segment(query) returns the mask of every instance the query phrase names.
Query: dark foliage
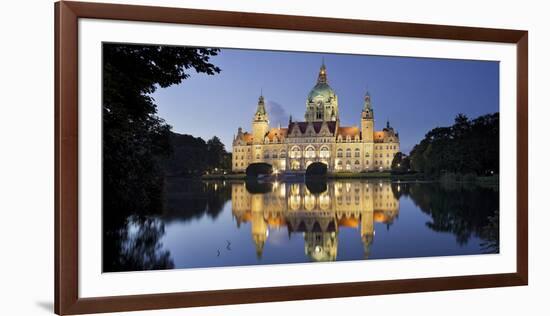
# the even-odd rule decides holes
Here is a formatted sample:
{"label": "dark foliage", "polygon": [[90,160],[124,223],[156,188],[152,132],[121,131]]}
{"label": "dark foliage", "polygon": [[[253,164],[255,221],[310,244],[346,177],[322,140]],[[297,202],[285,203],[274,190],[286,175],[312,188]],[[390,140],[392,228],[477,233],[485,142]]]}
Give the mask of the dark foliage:
{"label": "dark foliage", "polygon": [[394,171],[401,172],[405,172],[409,171],[411,167],[410,164],[410,158],[401,152],[397,152],[399,153],[396,153],[392,161],[391,167],[393,172]]}
{"label": "dark foliage", "polygon": [[213,172],[227,170],[231,170],[231,154],[226,152],[224,145],[216,135],[211,139],[205,142],[202,138],[184,134],[170,133],[170,144],[172,148],[172,152],[169,156],[162,159],[161,164],[167,176],[198,176],[207,172]]}
{"label": "dark foliage", "polygon": [[307,167],[306,172],[306,177],[309,176],[326,176],[327,174],[328,169],[326,164],[319,162],[313,162]]}
{"label": "dark foliage", "polygon": [[264,163],[251,163],[246,169],[246,173],[247,177],[251,177],[255,178],[259,176],[260,175],[271,175],[273,172],[273,168],[270,164]]}
{"label": "dark foliage", "polygon": [[[139,270],[171,266],[165,255],[158,251],[158,241],[163,232],[163,228],[147,219],[149,215],[160,212],[162,208],[163,172],[159,165],[159,158],[171,154],[170,135],[170,126],[157,116],[157,109],[151,94],[158,88],[181,83],[192,71],[212,75],[221,70],[209,62],[210,58],[218,53],[218,49],[117,44],[103,44],[103,181],[104,263],[104,269],[116,272],[118,264],[142,266]],[[130,218],[135,215],[132,225],[139,225],[135,235],[129,236],[128,229]],[[137,253],[129,253],[127,248],[128,242],[135,243],[134,247],[142,256],[140,260]],[[115,259],[117,253],[120,258]]]}
{"label": "dark foliage", "polygon": [[437,127],[428,132],[423,140],[413,148],[410,154],[411,166],[415,171],[419,171],[431,176],[438,176],[444,173],[487,175],[499,174],[499,113],[484,115],[470,121],[465,115],[459,114],[455,119],[455,124],[450,127]]}

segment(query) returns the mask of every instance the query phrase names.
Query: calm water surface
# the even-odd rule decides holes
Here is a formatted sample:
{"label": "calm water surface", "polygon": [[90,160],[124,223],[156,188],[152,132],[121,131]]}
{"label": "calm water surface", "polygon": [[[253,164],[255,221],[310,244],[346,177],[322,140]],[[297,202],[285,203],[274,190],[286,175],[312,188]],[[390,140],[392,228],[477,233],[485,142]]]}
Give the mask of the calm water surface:
{"label": "calm water surface", "polygon": [[116,235],[118,239],[111,241],[121,244],[116,253],[105,251],[106,261],[117,255],[118,271],[181,268],[187,268],[352,260],[479,254],[498,252],[498,187],[459,184],[413,183],[372,180],[341,180],[322,183],[253,183],[222,181],[208,182],[171,178],[167,182],[162,215],[140,216],[130,215],[124,220],[123,234]]}

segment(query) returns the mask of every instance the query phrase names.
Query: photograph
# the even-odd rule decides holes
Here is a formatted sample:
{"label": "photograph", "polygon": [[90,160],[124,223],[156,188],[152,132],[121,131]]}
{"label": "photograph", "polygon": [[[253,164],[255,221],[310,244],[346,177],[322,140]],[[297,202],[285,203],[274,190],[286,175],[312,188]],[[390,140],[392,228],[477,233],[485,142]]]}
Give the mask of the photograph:
{"label": "photograph", "polygon": [[238,48],[179,46],[102,42],[102,271],[113,272],[284,264],[335,264],[339,261],[397,259],[475,255],[490,256],[499,255],[499,91],[499,61],[347,54],[324,52],[262,50]]}

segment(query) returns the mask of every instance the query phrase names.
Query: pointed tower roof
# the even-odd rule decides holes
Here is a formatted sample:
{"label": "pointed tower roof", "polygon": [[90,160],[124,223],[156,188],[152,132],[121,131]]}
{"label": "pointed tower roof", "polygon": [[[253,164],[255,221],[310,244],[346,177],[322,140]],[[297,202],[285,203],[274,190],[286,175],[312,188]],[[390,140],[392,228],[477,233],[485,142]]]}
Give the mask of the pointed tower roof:
{"label": "pointed tower roof", "polygon": [[323,56],[322,63],[322,64],[319,71],[317,83],[320,84],[327,84],[327,77],[326,68],[324,60],[324,58]]}
{"label": "pointed tower roof", "polygon": [[371,97],[369,92],[368,89],[364,97],[364,105],[363,109],[372,111],[372,106]]}
{"label": "pointed tower roof", "polygon": [[264,94],[261,94],[258,100],[257,107],[257,109],[255,113],[255,120],[267,120],[267,112],[265,106],[265,101],[263,95]]}

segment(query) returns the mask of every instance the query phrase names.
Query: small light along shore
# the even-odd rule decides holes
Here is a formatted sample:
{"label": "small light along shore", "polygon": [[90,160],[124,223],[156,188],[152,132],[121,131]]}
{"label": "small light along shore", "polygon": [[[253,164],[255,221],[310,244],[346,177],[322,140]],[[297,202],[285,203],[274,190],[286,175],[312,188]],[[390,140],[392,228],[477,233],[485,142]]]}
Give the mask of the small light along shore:
{"label": "small light along shore", "polygon": [[[328,180],[349,179],[379,179],[395,181],[436,182],[472,183],[487,185],[498,185],[499,181],[499,175],[489,176],[466,176],[446,177],[442,177],[438,179],[426,177],[423,173],[411,173],[399,174],[388,172],[362,172],[358,173],[348,172],[338,172],[336,173],[328,173],[325,178]],[[246,180],[247,178],[246,173],[229,173],[227,174],[210,174],[201,176],[201,180]],[[280,180],[285,181],[284,177],[278,175],[277,179]],[[265,177],[262,181],[269,181],[271,177]]]}

